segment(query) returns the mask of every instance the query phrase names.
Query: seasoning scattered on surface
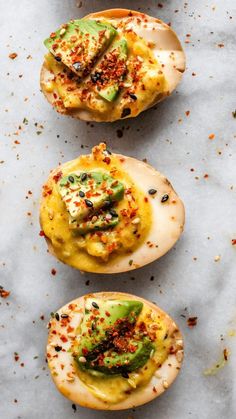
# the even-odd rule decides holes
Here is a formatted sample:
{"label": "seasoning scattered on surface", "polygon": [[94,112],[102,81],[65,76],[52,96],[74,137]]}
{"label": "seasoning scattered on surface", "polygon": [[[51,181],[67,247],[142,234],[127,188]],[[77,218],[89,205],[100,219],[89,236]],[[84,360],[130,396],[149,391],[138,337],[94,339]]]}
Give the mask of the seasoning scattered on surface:
{"label": "seasoning scattered on surface", "polygon": [[211,134],[208,136],[209,140],[214,140],[215,136],[215,134],[211,133],[213,134]]}
{"label": "seasoning scattered on surface", "polygon": [[18,54],[14,52],[9,54],[9,58],[13,60],[16,58],[17,58]]}
{"label": "seasoning scattered on surface", "polygon": [[187,324],[189,328],[192,328],[196,326],[197,325],[198,317],[194,316],[196,317],[189,317],[187,320]]}
{"label": "seasoning scattered on surface", "polygon": [[210,368],[205,370],[204,371],[203,373],[205,376],[216,375],[220,369],[222,369],[226,364],[229,359],[230,353],[230,351],[226,348],[224,348],[222,352],[222,354],[218,362]]}
{"label": "seasoning scattered on surface", "polygon": [[0,297],[2,298],[6,298],[10,295],[10,291],[6,291],[1,285],[0,287]]}

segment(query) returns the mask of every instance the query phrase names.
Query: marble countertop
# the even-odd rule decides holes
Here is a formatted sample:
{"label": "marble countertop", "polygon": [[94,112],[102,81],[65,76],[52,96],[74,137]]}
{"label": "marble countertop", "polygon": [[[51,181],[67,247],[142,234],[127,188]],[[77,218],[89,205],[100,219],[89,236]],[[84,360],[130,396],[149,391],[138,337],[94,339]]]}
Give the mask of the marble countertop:
{"label": "marble countertop", "polygon": [[[236,249],[231,243],[236,237],[236,226],[234,212],[236,200],[236,120],[231,113],[236,110],[235,91],[236,42],[235,35],[236,5],[235,0],[197,1],[170,0],[154,1],[104,1],[43,0],[39,2],[27,0],[0,0],[1,18],[1,77],[0,200],[1,215],[0,236],[0,285],[11,292],[7,299],[0,298],[0,366],[0,419],[62,419],[66,418],[101,419],[219,419],[236,417],[236,271],[235,267]],[[183,236],[172,251],[160,260],[136,272],[112,276],[84,275],[58,262],[48,254],[44,240],[39,235],[38,217],[40,189],[50,169],[88,150],[102,139],[106,140],[111,150],[147,160],[170,179],[186,205],[186,227]],[[174,385],[162,396],[146,406],[123,412],[98,412],[77,407],[75,412],[71,403],[57,392],[49,375],[45,361],[46,326],[50,313],[72,299],[88,291],[116,290],[134,293],[154,301],[174,318],[182,330],[185,341],[185,358],[182,371]],[[48,104],[39,90],[39,70],[45,51],[42,41],[55,28],[63,22],[91,11],[115,6],[140,9],[171,23],[184,45],[187,57],[187,71],[178,90],[169,99],[135,119],[111,124],[88,124],[58,115]],[[226,347],[231,353],[227,364],[215,376],[204,376],[204,370],[217,363]],[[198,316],[197,325],[191,329],[187,326],[187,318]],[[19,54],[14,61],[8,57],[13,51]],[[123,130],[123,138],[118,138],[117,129]],[[56,275],[52,275],[51,269],[56,269]]]}

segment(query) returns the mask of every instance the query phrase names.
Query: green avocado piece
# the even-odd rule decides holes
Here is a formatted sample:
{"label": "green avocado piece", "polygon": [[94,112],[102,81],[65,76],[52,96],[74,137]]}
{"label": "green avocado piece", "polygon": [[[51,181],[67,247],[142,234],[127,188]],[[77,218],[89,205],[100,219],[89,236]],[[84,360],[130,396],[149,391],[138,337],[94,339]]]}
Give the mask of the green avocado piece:
{"label": "green avocado piece", "polygon": [[[106,100],[110,102],[114,101],[119,93],[120,87],[120,82],[123,81],[125,74],[127,69],[126,64],[128,53],[128,48],[126,38],[122,38],[115,42],[110,49],[105,55],[98,66],[95,68],[95,72],[91,76],[91,80],[96,80],[96,75],[100,75],[99,77],[97,76],[99,83],[97,89],[100,96]],[[112,61],[112,65],[110,64]]]}
{"label": "green avocado piece", "polygon": [[[129,301],[125,300],[105,300],[97,298],[87,298],[85,304],[85,308],[83,320],[80,327],[80,334],[81,338],[79,344],[77,361],[80,365],[79,357],[89,353],[93,359],[93,355],[110,345],[110,334],[114,332],[114,330],[119,331],[128,323],[134,325],[138,317],[142,310],[143,306],[142,302],[133,300]],[[90,352],[92,351],[94,351],[94,354]]]}
{"label": "green avocado piece", "polygon": [[83,221],[79,223],[78,224],[74,218],[71,222],[71,220],[69,220],[70,228],[75,229],[74,234],[77,235],[84,235],[90,232],[96,231],[107,230],[107,229],[115,227],[119,222],[119,218],[118,214],[114,216],[109,212],[102,211],[102,213],[100,214],[96,214],[96,216],[89,216],[91,217],[87,221]]}
{"label": "green avocado piece", "polygon": [[103,365],[94,365],[88,362],[85,364],[84,368],[93,369],[100,372],[108,375],[129,373],[138,369],[144,366],[147,362],[150,357],[151,352],[156,348],[149,339],[144,339],[140,341],[132,340],[129,342],[136,348],[135,352],[125,352],[119,353],[115,351],[108,351],[104,353]]}
{"label": "green avocado piece", "polygon": [[97,60],[109,46],[117,33],[116,29],[110,24],[88,19],[72,20],[63,26],[55,32],[50,35],[44,42],[45,45],[58,61],[60,61],[64,64],[78,76],[80,77],[84,77],[89,74],[92,68]]}
{"label": "green avocado piece", "polygon": [[[103,172],[85,172],[78,175],[72,172],[70,175],[63,177],[59,183],[59,192],[65,204],[70,216],[69,223],[73,229],[73,223],[77,224],[81,222],[88,222],[86,218],[102,208],[109,207],[112,203],[120,201],[123,197],[124,193],[124,186],[122,183]],[[101,225],[101,218],[97,225]]]}

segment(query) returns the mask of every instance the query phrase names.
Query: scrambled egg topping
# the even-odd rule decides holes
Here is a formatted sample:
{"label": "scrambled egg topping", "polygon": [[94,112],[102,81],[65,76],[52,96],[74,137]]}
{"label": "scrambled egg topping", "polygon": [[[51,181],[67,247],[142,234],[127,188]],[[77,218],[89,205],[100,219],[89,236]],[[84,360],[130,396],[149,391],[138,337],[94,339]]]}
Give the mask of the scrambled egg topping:
{"label": "scrambled egg topping", "polygon": [[[130,116],[134,117],[151,105],[155,101],[158,92],[161,94],[168,90],[167,82],[164,76],[160,65],[155,57],[151,46],[143,39],[138,36],[134,31],[130,29],[126,31],[124,26],[121,33],[119,30],[115,40],[116,44],[121,40],[127,44],[127,59],[119,62],[112,61],[108,56],[110,62],[101,69],[101,59],[98,64],[99,71],[81,80],[67,67],[61,62],[56,61],[52,54],[48,53],[45,57],[46,66],[51,74],[51,78],[44,83],[44,88],[47,93],[53,93],[55,106],[65,112],[73,113],[79,109],[91,112],[95,118],[105,121],[107,120],[111,121]],[[114,70],[120,74],[119,85],[119,94],[112,100],[107,100],[99,94],[100,85],[101,80],[99,80],[101,73],[107,79],[112,79],[114,75]],[[108,67],[110,72],[106,75]],[[95,75],[99,74],[99,78]]]}
{"label": "scrambled egg topping", "polygon": [[152,338],[155,349],[151,354],[147,363],[141,368],[130,373],[128,379],[124,378],[120,375],[110,376],[103,374],[95,374],[91,375],[89,372],[82,370],[75,366],[78,375],[81,380],[93,394],[96,397],[108,403],[108,404],[117,403],[125,399],[135,390],[143,387],[148,384],[156,370],[158,370],[167,358],[171,350],[172,340],[168,334],[168,330],[163,318],[152,310],[145,304],[136,324],[137,329],[141,323],[144,322],[147,330]]}
{"label": "scrambled egg topping", "polygon": [[[100,144],[100,146],[94,147],[92,155],[82,155],[77,159],[63,165],[62,169],[52,173],[48,181],[43,188],[43,197],[41,206],[40,217],[41,225],[46,238],[51,242],[55,255],[62,261],[81,270],[98,272],[104,262],[108,263],[116,258],[121,257],[125,254],[131,253],[139,246],[143,243],[150,229],[152,216],[150,203],[145,195],[133,182],[129,175],[122,170],[122,160],[113,155],[104,154],[106,148],[106,144]],[[91,232],[83,235],[75,234],[69,223],[69,215],[64,202],[59,192],[59,182],[62,177],[74,173],[94,171],[101,170],[116,179],[125,186],[123,199],[116,203],[115,210],[119,217],[119,221],[114,227],[99,231]]]}

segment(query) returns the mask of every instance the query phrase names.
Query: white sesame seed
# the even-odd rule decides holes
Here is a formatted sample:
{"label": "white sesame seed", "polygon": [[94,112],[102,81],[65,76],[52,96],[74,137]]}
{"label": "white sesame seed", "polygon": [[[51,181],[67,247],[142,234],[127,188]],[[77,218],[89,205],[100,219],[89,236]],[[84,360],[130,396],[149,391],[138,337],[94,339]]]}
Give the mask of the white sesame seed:
{"label": "white sesame seed", "polygon": [[141,221],[139,217],[135,218],[132,222],[132,224],[136,224],[135,225],[140,223],[140,221]]}
{"label": "white sesame seed", "polygon": [[61,36],[65,34],[66,30],[67,29],[63,28],[60,30],[60,34]]}
{"label": "white sesame seed", "polygon": [[88,362],[87,361],[85,357],[81,356],[79,358],[79,362],[84,363]]}
{"label": "white sesame seed", "polygon": [[164,379],[163,383],[162,383],[164,388],[167,389],[169,386],[168,382],[165,380]]}

